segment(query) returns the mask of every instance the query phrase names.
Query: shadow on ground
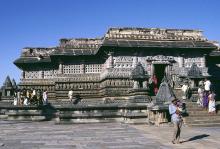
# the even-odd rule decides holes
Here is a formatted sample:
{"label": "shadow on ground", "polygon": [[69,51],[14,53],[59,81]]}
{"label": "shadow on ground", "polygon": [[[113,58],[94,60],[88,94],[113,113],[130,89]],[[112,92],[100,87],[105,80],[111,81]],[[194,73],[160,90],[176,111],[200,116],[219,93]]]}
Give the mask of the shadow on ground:
{"label": "shadow on ground", "polygon": [[202,135],[198,135],[191,138],[185,141],[182,141],[182,143],[193,141],[205,138],[210,136],[211,135],[203,134]]}

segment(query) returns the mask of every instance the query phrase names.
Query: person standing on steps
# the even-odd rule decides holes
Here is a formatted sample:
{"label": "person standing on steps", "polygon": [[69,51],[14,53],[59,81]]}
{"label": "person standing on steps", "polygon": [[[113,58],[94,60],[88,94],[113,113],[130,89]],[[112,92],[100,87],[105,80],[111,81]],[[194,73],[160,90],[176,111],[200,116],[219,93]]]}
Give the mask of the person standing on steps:
{"label": "person standing on steps", "polygon": [[72,89],[68,92],[69,101],[72,103],[73,101],[73,95],[74,93]]}
{"label": "person standing on steps", "polygon": [[171,116],[171,120],[174,126],[174,129],[172,141],[173,144],[178,144],[182,143],[180,141],[180,135],[181,131],[182,123],[181,111],[179,110],[177,102],[178,102],[178,99],[174,98],[171,102],[171,104],[169,106],[169,112]]}
{"label": "person standing on steps", "polygon": [[208,112],[211,114],[216,114],[215,100],[215,96],[216,96],[214,92],[212,91],[210,91],[208,98],[209,99],[208,106]]}
{"label": "person standing on steps", "polygon": [[187,82],[186,82],[182,85],[181,89],[183,93],[182,99],[184,100],[188,99],[189,87]]}

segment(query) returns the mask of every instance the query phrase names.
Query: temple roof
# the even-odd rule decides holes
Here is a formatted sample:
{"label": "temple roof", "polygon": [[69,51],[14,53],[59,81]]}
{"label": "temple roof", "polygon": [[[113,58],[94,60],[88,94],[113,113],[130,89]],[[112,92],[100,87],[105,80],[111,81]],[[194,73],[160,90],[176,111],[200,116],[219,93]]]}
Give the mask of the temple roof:
{"label": "temple roof", "polygon": [[15,80],[13,78],[12,80],[11,83],[12,81],[12,85],[15,89],[17,85]]}
{"label": "temple roof", "polygon": [[66,38],[60,39],[60,44],[56,47],[45,48],[39,47],[29,47],[23,48],[22,52],[21,57],[14,62],[15,64],[20,63],[29,63],[29,62],[33,63],[50,62],[50,58],[49,57],[59,55],[69,56],[92,55],[96,55],[102,47],[111,47],[140,48],[185,48],[192,49],[196,48],[203,49],[218,49],[218,46],[216,46],[216,43],[209,41],[203,36],[202,31],[198,30],[178,29],[171,29],[149,28],[110,28],[105,35],[101,38]]}
{"label": "temple roof", "polygon": [[8,87],[12,87],[12,83],[9,76],[7,76],[5,81],[3,85],[3,86],[7,88]]}
{"label": "temple roof", "polygon": [[185,40],[204,41],[208,40],[203,36],[202,31],[198,30],[180,29],[171,29],[153,28],[110,28],[107,32],[105,36],[105,38],[110,39],[123,39],[142,40],[156,40],[160,41],[161,40],[173,40],[171,41],[178,40],[182,41]]}

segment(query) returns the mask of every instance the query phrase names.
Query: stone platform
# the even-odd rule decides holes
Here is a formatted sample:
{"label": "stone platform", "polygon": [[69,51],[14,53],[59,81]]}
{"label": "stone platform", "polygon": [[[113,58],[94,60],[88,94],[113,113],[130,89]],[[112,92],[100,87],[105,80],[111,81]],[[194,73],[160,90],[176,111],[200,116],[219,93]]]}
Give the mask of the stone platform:
{"label": "stone platform", "polygon": [[61,125],[55,125],[53,121],[42,122],[0,121],[0,148],[3,149],[61,149],[196,149],[194,148],[203,149],[207,148],[211,149],[215,149],[220,148],[220,137],[219,133],[220,129],[219,127],[205,127],[195,128],[187,127],[183,126],[181,137],[183,143],[179,145],[172,144],[170,140],[172,135],[173,127],[169,125],[165,125],[161,127],[142,125],[134,125],[118,123],[107,123],[85,124]]}
{"label": "stone platform", "polygon": [[76,105],[67,102],[67,103],[63,102],[63,104],[57,104],[52,105],[50,104],[46,106],[16,106],[10,105],[0,106],[0,119],[5,120],[17,120],[22,121],[20,120],[31,121],[46,121],[51,120],[57,123],[62,124],[85,123],[95,123],[112,122],[135,123],[135,124],[142,123],[148,123],[148,103],[111,103],[107,104],[103,103],[96,104],[86,103],[80,103]]}

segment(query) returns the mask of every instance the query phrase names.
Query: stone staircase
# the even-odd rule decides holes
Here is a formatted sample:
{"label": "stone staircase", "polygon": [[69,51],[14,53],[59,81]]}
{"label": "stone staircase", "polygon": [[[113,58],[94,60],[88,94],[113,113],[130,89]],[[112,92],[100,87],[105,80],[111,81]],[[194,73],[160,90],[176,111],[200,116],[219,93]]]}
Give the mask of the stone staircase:
{"label": "stone staircase", "polygon": [[[189,116],[184,117],[184,123],[188,126],[192,126],[199,127],[199,126],[203,127],[220,126],[220,111],[219,113],[220,107],[220,101],[216,102],[216,106],[217,112],[216,114],[209,114],[207,110],[202,108],[201,106],[200,108],[196,102],[198,98],[196,90],[194,90],[190,92],[192,92],[191,99],[187,99],[189,100],[185,101],[188,115]],[[182,93],[181,89],[177,89],[179,90],[174,90],[174,92],[176,96],[178,99],[182,99]]]}
{"label": "stone staircase", "polygon": [[187,101],[186,104],[188,116],[184,117],[184,123],[188,126],[194,126],[199,127],[199,126],[203,127],[220,126],[220,112],[218,110],[220,105],[219,101],[218,103],[217,101],[216,108],[218,112],[215,114],[209,114],[207,110],[201,107],[200,107],[194,102]]}

